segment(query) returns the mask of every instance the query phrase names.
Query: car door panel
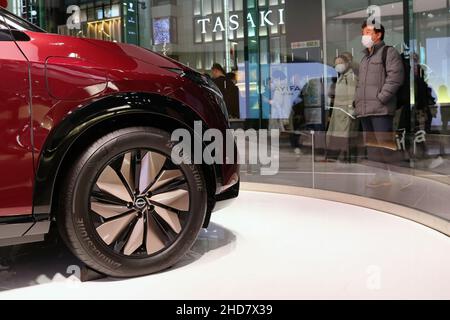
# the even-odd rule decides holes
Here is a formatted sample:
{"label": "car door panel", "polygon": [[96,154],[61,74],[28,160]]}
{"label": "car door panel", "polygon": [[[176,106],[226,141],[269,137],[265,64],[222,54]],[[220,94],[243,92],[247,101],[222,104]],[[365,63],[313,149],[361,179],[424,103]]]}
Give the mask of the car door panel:
{"label": "car door panel", "polygon": [[33,169],[33,154],[30,124],[31,116],[29,94],[28,62],[15,43],[4,36],[0,42],[0,217],[24,215],[30,215],[32,211]]}

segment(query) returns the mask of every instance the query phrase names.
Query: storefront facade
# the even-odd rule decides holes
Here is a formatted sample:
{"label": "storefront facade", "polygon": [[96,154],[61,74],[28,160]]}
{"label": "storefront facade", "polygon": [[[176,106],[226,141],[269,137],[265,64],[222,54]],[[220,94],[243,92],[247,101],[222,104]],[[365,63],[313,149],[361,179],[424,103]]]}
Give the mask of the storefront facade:
{"label": "storefront facade", "polygon": [[[52,32],[83,37],[137,44],[172,57],[202,72],[209,72],[213,63],[220,63],[227,72],[237,72],[240,95],[240,112],[242,120],[267,120],[275,116],[266,102],[270,84],[274,74],[283,76],[281,89],[292,101],[282,101],[281,111],[282,119],[288,119],[293,102],[307,83],[314,83],[312,90],[316,95],[310,96],[306,107],[326,107],[329,82],[336,74],[333,68],[334,58],[345,51],[351,53],[356,64],[361,59],[360,26],[362,21],[367,18],[369,6],[376,6],[372,14],[380,13],[382,22],[386,29],[386,43],[409,55],[413,53],[421,65],[426,65],[430,83],[442,104],[450,103],[446,89],[449,85],[449,60],[448,52],[436,48],[448,48],[449,19],[449,5],[447,0],[424,1],[420,0],[388,1],[347,1],[344,6],[340,1],[333,0],[313,1],[265,0],[159,0],[125,1],[116,0],[100,1],[78,0],[9,0],[8,7],[14,12]],[[308,121],[326,127],[323,122],[325,110],[313,110]],[[435,127],[447,128],[442,119],[446,119],[446,110],[434,122]],[[411,86],[412,98],[415,89]]]}
{"label": "storefront facade", "polygon": [[[385,42],[403,54],[408,65],[411,99],[409,105],[398,111],[395,120],[395,129],[399,136],[397,141],[410,156],[401,165],[408,176],[417,176],[439,183],[439,193],[445,194],[449,183],[450,167],[442,164],[450,152],[450,132],[447,125],[450,120],[450,0],[345,0],[300,1],[296,0],[152,0],[130,1],[111,0],[103,1],[73,0],[9,0],[8,9],[53,32],[83,37],[136,44],[171,57],[203,73],[209,73],[212,65],[219,62],[227,72],[236,74],[239,116],[232,120],[234,127],[262,129],[280,129],[287,149],[304,155],[303,159],[313,158],[313,166],[318,157],[326,157],[327,139],[334,97],[333,86],[338,75],[335,69],[335,58],[343,54],[348,56],[356,75],[362,55],[361,24],[370,16],[379,16],[386,30]],[[450,217],[450,209],[433,203],[433,195],[418,199],[416,195],[408,196],[387,194],[352,188],[349,184],[343,188],[324,176],[328,168],[314,168],[311,179],[310,159],[303,162],[307,169],[295,167],[300,174],[296,181],[280,178],[268,181],[345,192],[389,201],[430,212],[443,217]],[[365,171],[357,166],[360,158],[365,158],[362,150],[354,160],[353,173],[363,175]],[[418,89],[426,83],[426,91]],[[287,163],[284,171],[293,168]],[[322,170],[323,176],[317,175],[318,170]]]}

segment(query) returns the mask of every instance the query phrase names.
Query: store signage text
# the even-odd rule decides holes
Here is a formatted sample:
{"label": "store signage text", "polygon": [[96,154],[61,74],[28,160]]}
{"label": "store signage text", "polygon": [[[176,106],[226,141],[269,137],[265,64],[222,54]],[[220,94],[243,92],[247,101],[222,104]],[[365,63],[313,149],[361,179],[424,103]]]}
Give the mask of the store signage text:
{"label": "store signage text", "polygon": [[297,93],[301,92],[301,88],[299,86],[295,85],[290,85],[292,86],[276,86],[274,90],[274,92],[277,92],[282,95],[294,96]]}
{"label": "store signage text", "polygon": [[[230,32],[240,29],[240,16],[237,14],[233,14],[229,16],[228,21],[224,21],[224,20],[220,15],[215,18],[208,17],[201,19],[197,20],[197,24],[201,24],[201,33],[206,35],[207,31],[207,26],[214,26],[212,31],[213,33],[225,31],[225,27],[228,22]],[[272,19],[274,15],[278,15],[278,25],[285,25],[284,17],[284,13],[285,9],[278,9],[277,12],[272,10],[264,11],[259,12],[260,23],[260,27],[270,26],[274,26],[275,24]],[[257,20],[255,18],[250,12],[247,16],[247,21],[252,28],[256,27],[255,21]]]}

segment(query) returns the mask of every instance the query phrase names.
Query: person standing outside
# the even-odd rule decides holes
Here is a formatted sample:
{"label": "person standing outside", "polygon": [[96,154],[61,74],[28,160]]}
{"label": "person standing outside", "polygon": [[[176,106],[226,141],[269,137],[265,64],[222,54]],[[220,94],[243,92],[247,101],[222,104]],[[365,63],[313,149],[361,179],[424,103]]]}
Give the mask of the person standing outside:
{"label": "person standing outside", "polygon": [[[366,141],[366,145],[374,147],[368,149],[369,160],[374,160],[383,164],[383,173],[379,173],[366,185],[370,187],[391,186],[389,167],[387,158],[389,157],[388,147],[394,145],[393,121],[397,106],[396,95],[404,81],[404,67],[402,59],[400,55],[394,47],[387,47],[384,41],[385,35],[385,29],[381,24],[377,25],[365,22],[362,26],[362,43],[365,48],[363,57],[360,64],[358,82],[355,95],[355,111],[357,116],[361,121]],[[385,63],[383,60],[383,51],[386,55]]]}
{"label": "person standing outside", "polygon": [[213,81],[223,94],[225,92],[226,88],[226,73],[222,66],[218,63],[214,63],[212,67],[211,68],[211,76],[213,80]]}
{"label": "person standing outside", "polygon": [[327,134],[327,158],[332,158],[339,162],[342,161],[350,160],[350,151],[353,145],[353,142],[358,135],[359,123],[354,117],[355,113],[353,105],[353,101],[358,80],[352,68],[352,60],[345,55],[340,55],[335,60],[335,67],[338,77],[335,85],[334,94],[333,110]]}
{"label": "person standing outside", "polygon": [[228,79],[224,68],[218,63],[214,63],[211,69],[211,74],[213,81],[222,93],[227,109],[229,116],[234,119],[240,119],[239,110],[239,92],[238,88],[231,78],[229,76]]}
{"label": "person standing outside", "polygon": [[240,95],[239,88],[237,85],[237,74],[234,72],[230,72],[226,74],[226,87],[227,85],[226,95],[224,96],[228,109],[229,115],[231,119],[240,119]]}

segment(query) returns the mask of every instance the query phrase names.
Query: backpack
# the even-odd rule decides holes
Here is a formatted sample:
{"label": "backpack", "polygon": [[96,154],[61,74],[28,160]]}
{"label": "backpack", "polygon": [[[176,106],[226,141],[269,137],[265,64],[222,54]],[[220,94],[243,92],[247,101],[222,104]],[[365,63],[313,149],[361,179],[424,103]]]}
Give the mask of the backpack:
{"label": "backpack", "polygon": [[[409,88],[410,82],[410,69],[409,60],[403,52],[401,55],[404,71],[404,79],[403,83],[399,89],[396,94],[397,100],[397,109],[401,109],[404,106],[410,106],[410,86]],[[384,70],[387,76],[386,65],[387,56],[390,46],[385,46],[383,49],[382,58]]]}

